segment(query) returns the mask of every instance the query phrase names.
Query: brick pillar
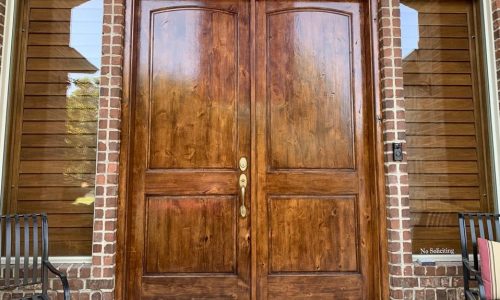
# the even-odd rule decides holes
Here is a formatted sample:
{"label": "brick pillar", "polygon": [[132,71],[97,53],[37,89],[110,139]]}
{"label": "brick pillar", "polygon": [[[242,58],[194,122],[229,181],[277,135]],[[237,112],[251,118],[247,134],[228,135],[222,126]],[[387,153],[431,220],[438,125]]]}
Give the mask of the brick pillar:
{"label": "brick pillar", "polygon": [[401,43],[399,0],[381,0],[379,4],[379,41],[382,103],[383,121],[384,129],[383,134],[385,154],[385,169],[388,231],[389,271],[390,275],[389,282],[391,290],[390,294],[391,298],[398,299],[402,298],[403,292],[400,284],[401,278],[412,273],[411,238],[409,213],[408,177],[407,172],[406,151],[403,162],[392,162],[392,142],[402,143],[405,150],[405,117],[403,93],[403,85]]}
{"label": "brick pillar", "polygon": [[116,252],[116,236],[118,189],[119,150],[120,146],[120,126],[122,91],[122,77],[125,5],[124,0],[104,0],[103,48],[98,128],[98,138],[96,184],[96,194],[94,216],[94,229],[92,263],[92,289],[102,290],[104,299],[109,299],[113,297],[114,287]]}

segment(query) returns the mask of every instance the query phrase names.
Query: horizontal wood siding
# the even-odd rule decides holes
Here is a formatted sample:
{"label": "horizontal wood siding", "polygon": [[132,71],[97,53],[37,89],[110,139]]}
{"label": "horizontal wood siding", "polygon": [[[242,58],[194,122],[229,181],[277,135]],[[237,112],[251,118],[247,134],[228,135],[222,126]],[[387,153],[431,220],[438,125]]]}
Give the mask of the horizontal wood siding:
{"label": "horizontal wood siding", "polygon": [[[91,63],[78,48],[71,45],[79,42],[79,33],[74,33],[72,16],[78,7],[87,4],[88,0],[28,0],[26,7],[26,18],[23,26],[28,31],[23,39],[25,47],[21,59],[24,63],[18,75],[23,81],[18,113],[15,117],[13,159],[11,168],[14,184],[9,196],[10,200],[10,212],[24,213],[45,212],[49,213],[49,227],[50,255],[91,255],[93,219],[93,203],[96,167],[96,145],[98,94],[98,81],[85,82],[81,77],[97,78],[99,67]],[[77,25],[80,33],[83,25]]]}
{"label": "horizontal wood siding", "polygon": [[403,39],[416,39],[417,49],[405,54],[403,61],[404,93],[406,106],[407,140],[410,203],[413,232],[413,252],[420,254],[422,248],[450,248],[459,253],[459,242],[457,212],[487,210],[488,205],[482,196],[486,191],[483,148],[485,144],[482,133],[482,116],[479,93],[477,59],[475,48],[472,6],[470,1],[402,1],[404,5],[416,10],[418,14],[418,24],[411,23],[413,20],[407,20],[407,33],[412,27],[418,29],[418,38],[403,32]]}

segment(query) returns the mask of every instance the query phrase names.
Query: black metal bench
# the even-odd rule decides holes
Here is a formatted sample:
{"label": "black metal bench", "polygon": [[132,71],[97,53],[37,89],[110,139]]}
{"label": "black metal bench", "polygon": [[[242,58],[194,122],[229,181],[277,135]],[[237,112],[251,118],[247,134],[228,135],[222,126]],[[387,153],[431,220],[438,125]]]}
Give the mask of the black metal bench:
{"label": "black metal bench", "polygon": [[[464,287],[464,291],[466,299],[486,299],[485,295],[485,291],[482,278],[480,272],[478,254],[477,238],[481,237],[490,240],[500,242],[500,214],[486,213],[459,213],[459,224],[461,244],[463,269]],[[477,288],[471,288],[471,283],[477,284]],[[472,261],[468,258],[472,255]]]}
{"label": "black metal bench", "polygon": [[48,260],[48,223],[46,214],[26,214],[24,215],[10,215],[0,216],[0,256],[2,260],[0,267],[2,271],[0,281],[0,290],[9,290],[41,284],[41,293],[33,295],[21,299],[49,299],[47,292],[48,288],[48,273],[49,271],[59,277],[62,282],[64,293],[64,299],[69,300],[70,296],[68,280],[65,274],[57,270]]}

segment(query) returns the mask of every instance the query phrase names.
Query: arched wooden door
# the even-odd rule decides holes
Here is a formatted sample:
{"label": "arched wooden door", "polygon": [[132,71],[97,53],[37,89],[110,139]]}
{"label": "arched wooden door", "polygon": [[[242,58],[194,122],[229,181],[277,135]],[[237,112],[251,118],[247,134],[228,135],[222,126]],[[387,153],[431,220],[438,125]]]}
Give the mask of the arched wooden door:
{"label": "arched wooden door", "polygon": [[277,299],[296,298],[327,299],[375,299],[376,229],[374,220],[373,129],[373,103],[369,89],[369,34],[363,21],[368,17],[367,5],[359,2],[255,1],[197,1],[137,0],[135,11],[136,19],[133,93],[131,101],[131,124],[127,218],[126,277],[125,295],[130,299]]}

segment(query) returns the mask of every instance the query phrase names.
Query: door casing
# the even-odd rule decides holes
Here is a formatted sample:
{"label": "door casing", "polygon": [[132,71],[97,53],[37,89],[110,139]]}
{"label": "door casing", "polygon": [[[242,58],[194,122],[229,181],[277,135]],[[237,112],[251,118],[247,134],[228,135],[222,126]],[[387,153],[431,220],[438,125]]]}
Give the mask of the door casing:
{"label": "door casing", "polygon": [[[374,262],[376,269],[381,270],[374,276],[374,291],[377,299],[387,299],[389,295],[389,278],[387,248],[387,232],[385,189],[383,129],[381,120],[382,112],[381,108],[382,100],[380,90],[379,67],[378,61],[379,55],[378,28],[378,5],[376,0],[367,0],[369,20],[365,32],[370,34],[364,37],[365,43],[371,45],[364,54],[370,54],[367,60],[365,70],[372,73],[366,78],[372,81],[365,84],[371,88],[366,89],[367,96],[372,102],[374,110],[372,114],[376,119],[372,120],[372,129],[374,136],[372,148],[375,152],[371,165],[375,175],[373,177],[374,194],[372,195],[373,203],[374,228],[373,233],[377,242],[373,249],[373,257],[379,258]],[[129,159],[132,155],[130,147],[130,130],[133,123],[133,108],[130,104],[135,92],[134,87],[135,75],[132,71],[135,67],[137,51],[135,47],[138,27],[136,14],[139,0],[125,0],[125,22],[123,80],[121,123],[119,180],[118,217],[116,268],[116,278],[115,299],[126,299],[126,289],[127,267],[126,263],[127,235],[127,210],[129,199],[129,176],[130,172]],[[252,254],[251,267],[252,300],[256,297],[256,257]],[[256,14],[256,0],[252,0],[251,5],[251,20],[250,31],[255,34]],[[251,50],[251,81],[255,82],[255,53]],[[255,87],[253,82],[251,95],[253,101],[255,97]],[[255,150],[252,149],[251,161],[255,160]],[[256,239],[252,239],[252,250],[256,247]],[[255,40],[251,40],[251,48],[255,50]],[[255,228],[252,228],[252,235],[256,234]]]}

